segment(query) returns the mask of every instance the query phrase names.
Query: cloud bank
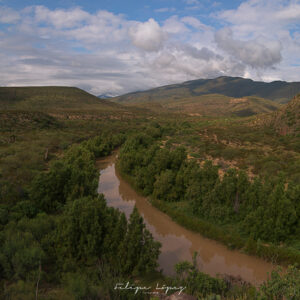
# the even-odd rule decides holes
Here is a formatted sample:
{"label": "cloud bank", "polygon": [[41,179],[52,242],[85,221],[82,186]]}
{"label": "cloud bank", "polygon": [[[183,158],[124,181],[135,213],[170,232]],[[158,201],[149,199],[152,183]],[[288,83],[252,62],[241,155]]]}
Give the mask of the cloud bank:
{"label": "cloud bank", "polygon": [[[262,80],[274,80],[278,79],[299,81],[300,67],[300,35],[299,30],[300,4],[296,1],[274,1],[250,0],[244,2],[234,10],[217,11],[210,16],[218,26],[206,24],[204,19],[188,15],[181,17],[175,15],[160,21],[151,18],[143,22],[128,19],[126,16],[102,10],[91,13],[78,7],[52,10],[44,6],[31,6],[18,11],[8,7],[0,7],[0,86],[31,85],[65,85],[81,87],[95,94],[109,93],[116,95],[132,91],[199,78],[210,78],[222,75],[249,77]],[[198,1],[186,1],[187,5],[199,5]]]}

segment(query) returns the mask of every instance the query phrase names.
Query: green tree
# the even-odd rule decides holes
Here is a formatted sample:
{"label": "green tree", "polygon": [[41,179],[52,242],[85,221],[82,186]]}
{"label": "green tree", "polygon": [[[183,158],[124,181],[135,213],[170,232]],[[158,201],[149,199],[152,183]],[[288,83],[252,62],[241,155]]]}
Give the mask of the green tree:
{"label": "green tree", "polygon": [[85,197],[77,199],[66,207],[64,213],[60,219],[57,229],[58,246],[56,248],[59,258],[61,262],[65,260],[75,261],[85,263],[89,261],[94,261],[101,257],[104,253],[103,243],[106,235],[110,234],[108,220],[106,204],[103,195],[101,195],[95,198],[91,197]]}
{"label": "green tree", "polygon": [[295,300],[300,299],[300,273],[299,269],[295,266],[290,265],[285,273],[280,267],[272,271],[267,281],[263,283],[260,289],[263,299],[270,300],[280,300],[284,299],[291,300]]}
{"label": "green tree", "polygon": [[124,262],[122,266],[123,274],[132,275],[137,275],[146,272],[154,270],[157,266],[157,261],[159,254],[160,243],[153,240],[151,233],[145,228],[145,224],[143,222],[143,218],[140,216],[136,207],[134,209],[130,217],[127,231],[126,236],[122,243],[119,254],[122,258]]}

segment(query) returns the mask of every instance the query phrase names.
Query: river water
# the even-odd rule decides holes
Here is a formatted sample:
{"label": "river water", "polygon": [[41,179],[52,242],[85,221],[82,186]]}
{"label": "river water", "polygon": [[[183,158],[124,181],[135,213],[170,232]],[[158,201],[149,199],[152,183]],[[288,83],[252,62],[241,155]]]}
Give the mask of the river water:
{"label": "river water", "polygon": [[174,265],[178,262],[184,260],[192,261],[193,252],[198,251],[198,266],[201,271],[213,276],[217,274],[227,274],[235,276],[240,276],[245,280],[255,285],[259,285],[263,281],[267,279],[267,273],[273,269],[273,265],[261,259],[228,249],[223,245],[213,240],[205,238],[199,234],[186,229],[172,221],[171,218],[154,207],[148,202],[146,198],[139,195],[134,190],[127,182],[123,180],[115,169],[116,153],[112,155],[104,158],[97,161],[97,166],[100,171],[100,176],[98,190],[99,193],[103,193],[109,206],[117,208],[129,217],[135,204],[143,217],[147,228],[152,234],[154,238],[162,243],[161,252],[158,263],[160,267],[165,275],[174,275]]}

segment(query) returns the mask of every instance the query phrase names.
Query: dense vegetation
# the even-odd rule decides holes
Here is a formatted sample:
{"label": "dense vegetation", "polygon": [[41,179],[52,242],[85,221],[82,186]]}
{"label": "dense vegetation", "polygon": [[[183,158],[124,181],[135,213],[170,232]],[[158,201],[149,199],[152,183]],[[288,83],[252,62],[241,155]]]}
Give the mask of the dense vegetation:
{"label": "dense vegetation", "polygon": [[[150,135],[140,134],[127,140],[120,150],[119,167],[122,173],[126,174],[134,185],[138,189],[146,196],[150,196],[154,199],[153,203],[170,214],[182,224],[197,230],[211,237],[219,239],[233,247],[244,248],[248,252],[259,255],[272,260],[291,263],[300,261],[300,253],[295,249],[291,249],[274,246],[283,243],[300,242],[300,198],[300,185],[292,183],[286,184],[284,178],[280,177],[275,180],[263,180],[258,177],[250,180],[245,172],[230,168],[221,178],[218,173],[218,167],[207,161],[201,166],[193,160],[187,160],[185,148],[179,147],[172,150],[167,147],[160,147]],[[226,240],[227,235],[214,224],[218,224],[220,228],[231,228],[230,237]],[[207,221],[201,223],[196,220]]]}
{"label": "dense vegetation", "polygon": [[283,274],[280,268],[273,270],[268,280],[261,285],[259,289],[257,289],[245,283],[239,284],[232,284],[230,281],[218,278],[212,278],[198,270],[196,260],[197,253],[194,252],[193,263],[186,261],[180,262],[175,266],[176,272],[176,276],[172,283],[186,287],[186,292],[197,297],[197,299],[206,300],[237,299],[236,300],[280,300],[284,299],[295,300],[300,297],[300,271],[296,268],[292,266],[288,268],[287,272]]}
{"label": "dense vegetation", "polygon": [[[1,189],[0,208],[0,277],[1,285],[0,294],[2,299],[32,299],[34,294],[44,293],[48,284],[63,285],[66,294],[62,298],[67,299],[73,296],[77,299],[99,299],[100,295],[109,295],[114,292],[114,285],[124,278],[132,278],[155,270],[159,253],[159,243],[154,241],[151,235],[146,228],[136,208],[127,222],[125,215],[114,209],[107,207],[103,195],[97,195],[96,191],[98,180],[98,173],[94,166],[95,158],[110,154],[111,150],[124,141],[124,135],[116,135],[111,137],[97,137],[72,147],[66,151],[62,159],[53,162],[47,172],[39,173],[22,195],[16,198],[5,193],[5,189]],[[129,299],[130,295],[123,294],[123,299]]]}

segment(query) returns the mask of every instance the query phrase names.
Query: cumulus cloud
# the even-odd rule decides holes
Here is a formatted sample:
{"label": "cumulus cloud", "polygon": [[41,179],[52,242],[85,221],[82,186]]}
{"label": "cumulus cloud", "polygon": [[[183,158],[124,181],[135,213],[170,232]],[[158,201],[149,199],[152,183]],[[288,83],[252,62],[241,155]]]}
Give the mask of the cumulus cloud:
{"label": "cumulus cloud", "polygon": [[186,44],[178,44],[173,46],[178,50],[183,52],[187,55],[198,60],[198,59],[206,61],[213,60],[221,60],[221,62],[224,58],[220,55],[216,54],[215,52],[211,50],[206,47],[203,47],[199,49],[193,46]]}
{"label": "cumulus cloud", "polygon": [[133,44],[137,47],[142,49],[146,51],[158,51],[163,45],[163,43],[166,39],[166,35],[163,31],[159,25],[155,20],[151,18],[147,22],[141,23],[139,23],[129,29],[129,34]]}
{"label": "cumulus cloud", "polygon": [[235,33],[243,35],[252,35],[263,34],[277,36],[284,30],[291,29],[291,26],[299,24],[300,10],[300,6],[299,1],[287,0],[280,0],[276,1],[272,0],[249,0],[241,3],[237,9],[234,9],[222,11],[216,14],[216,17],[227,22],[233,26]]}
{"label": "cumulus cloud", "polygon": [[211,78],[223,75],[230,74],[234,76],[243,76],[245,71],[245,65],[230,58],[225,58],[208,49],[205,47],[198,49],[189,45],[183,45],[179,43],[170,45],[160,52],[158,56],[154,58],[153,62],[149,61],[147,67],[153,70],[152,74],[159,74],[162,81],[171,80],[174,82],[178,82],[192,79],[193,78]]}
{"label": "cumulus cloud", "polygon": [[[260,75],[260,79],[264,79],[275,78],[283,80],[290,80],[299,81],[299,77],[297,74],[295,65],[299,65],[300,57],[300,45],[294,32],[299,32],[300,4],[298,0],[280,0],[276,1],[270,0],[248,0],[243,2],[235,9],[221,11],[215,14],[216,19],[220,21],[223,26],[230,27],[236,40],[245,41],[253,41],[261,44],[260,49],[264,46],[269,50],[265,53],[268,54],[267,60],[271,65],[273,60],[278,62],[279,58],[279,43],[281,47],[280,52],[282,58],[280,63],[276,66],[276,70],[273,68],[264,69],[264,71],[259,70]],[[250,75],[255,78],[255,73]]]}
{"label": "cumulus cloud", "polygon": [[281,44],[277,41],[268,41],[263,39],[259,40],[259,39],[244,41],[234,39],[232,30],[229,28],[224,28],[215,33],[215,39],[218,46],[222,49],[227,52],[235,58],[248,65],[254,68],[266,68],[271,67],[280,62],[282,58],[281,53]]}

